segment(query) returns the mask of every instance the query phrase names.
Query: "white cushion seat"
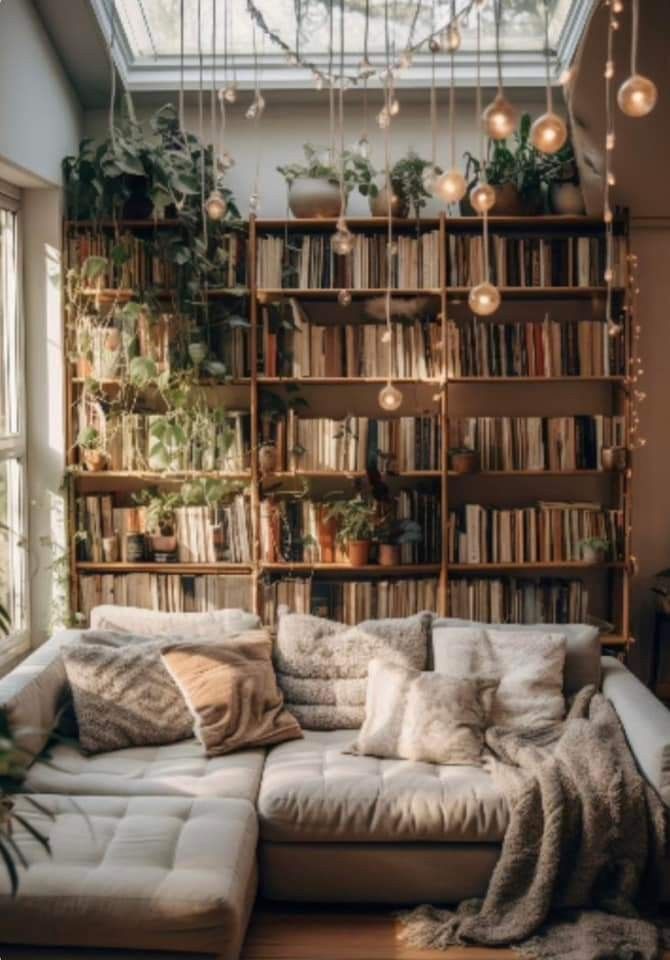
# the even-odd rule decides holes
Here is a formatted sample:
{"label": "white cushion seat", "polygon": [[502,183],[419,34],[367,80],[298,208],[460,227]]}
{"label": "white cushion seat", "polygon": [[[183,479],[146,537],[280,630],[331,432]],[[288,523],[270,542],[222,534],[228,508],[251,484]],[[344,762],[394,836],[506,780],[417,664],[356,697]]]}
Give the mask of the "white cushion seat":
{"label": "white cushion seat", "polygon": [[245,800],[162,798],[77,797],[38,796],[36,800],[50,811],[50,816],[31,808],[26,797],[19,800],[21,811],[50,842],[51,856],[20,826],[14,835],[30,866],[21,870],[18,896],[12,899],[5,871],[0,874],[1,939],[3,944],[20,943],[37,945],[201,952],[226,960],[237,957],[255,893],[257,825],[254,807]]}
{"label": "white cushion seat", "polygon": [[458,765],[448,766],[402,760],[347,755],[343,752],[354,741],[355,733],[346,731],[306,731],[304,740],[288,742],[272,748],[267,755],[258,802],[261,836],[264,841],[311,843],[501,842],[508,822],[508,811],[504,796],[495,788],[492,778],[482,767]]}
{"label": "white cushion seat", "polygon": [[258,793],[265,754],[263,749],[244,750],[224,756],[208,758],[199,742],[193,739],[172,744],[129,748],[87,756],[74,744],[59,744],[51,748],[48,761],[37,761],[29,770],[25,788],[32,792],[68,795],[130,796],[171,796],[243,799],[255,804]]}

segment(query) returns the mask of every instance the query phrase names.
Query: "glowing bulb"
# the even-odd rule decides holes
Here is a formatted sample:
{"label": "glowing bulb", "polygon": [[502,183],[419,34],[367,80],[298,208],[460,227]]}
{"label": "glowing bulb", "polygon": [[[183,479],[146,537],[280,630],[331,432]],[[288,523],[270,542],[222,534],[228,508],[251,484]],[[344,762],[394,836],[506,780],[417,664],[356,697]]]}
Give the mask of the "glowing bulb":
{"label": "glowing bulb", "polygon": [[461,46],[461,34],[457,23],[451,23],[447,28],[445,32],[443,46],[445,50],[451,53],[458,51]]}
{"label": "glowing bulb", "polygon": [[499,290],[492,284],[488,282],[484,282],[472,288],[469,293],[468,302],[471,310],[476,314],[480,316],[489,316],[497,311],[501,302],[501,296]]}
{"label": "glowing bulb", "polygon": [[390,100],[389,107],[389,112],[391,116],[397,116],[400,111],[400,105],[398,100],[395,96]]}
{"label": "glowing bulb", "polygon": [[387,411],[395,411],[401,406],[403,397],[401,392],[389,382],[381,389],[378,398],[380,406]]}
{"label": "glowing bulb", "polygon": [[352,301],[352,296],[350,291],[346,289],[341,289],[338,293],[337,299],[339,306],[346,307],[350,305]]}
{"label": "glowing bulb", "polygon": [[571,68],[567,68],[562,71],[559,80],[561,86],[565,87],[569,84],[572,77],[572,72]]}
{"label": "glowing bulb", "polygon": [[205,211],[209,219],[216,221],[223,219],[227,210],[227,203],[222,193],[217,190],[212,190],[205,203]]}
{"label": "glowing bulb", "polygon": [[399,59],[399,68],[406,69],[410,67],[413,61],[413,56],[410,50],[405,50],[401,55]]}
{"label": "glowing bulb", "polygon": [[622,0],[614,0],[612,7],[614,13],[618,14],[623,11],[623,4]]}
{"label": "glowing bulb", "polygon": [[250,195],[249,200],[249,209],[251,213],[255,213],[258,208],[259,199],[258,194],[254,192]]}
{"label": "glowing bulb", "polygon": [[482,214],[491,210],[495,203],[496,198],[494,189],[488,183],[479,183],[471,189],[469,197],[472,206],[476,212]]}
{"label": "glowing bulb", "polygon": [[604,223],[608,224],[612,223],[613,217],[611,207],[607,206],[604,211],[603,217]]}
{"label": "glowing bulb", "polygon": [[617,102],[623,113],[630,117],[637,118],[648,115],[653,109],[656,104],[658,96],[657,88],[654,82],[648,78],[641,75],[635,74],[627,79],[620,87],[617,94]]}
{"label": "glowing bulb", "polygon": [[604,280],[606,284],[608,284],[612,282],[613,278],[613,272],[611,268],[607,268],[609,269],[606,269],[603,276],[604,276]]}
{"label": "glowing bulb", "polygon": [[224,88],[223,93],[223,98],[226,103],[230,104],[234,104],[237,99],[237,92],[235,83],[230,83]]}
{"label": "glowing bulb", "polygon": [[536,119],[531,127],[530,134],[531,141],[538,151],[548,154],[556,153],[565,144],[568,135],[566,125],[562,118],[553,113],[545,113]]}
{"label": "glowing bulb", "polygon": [[362,135],[359,140],[356,146],[356,151],[361,158],[365,159],[369,158],[370,152],[370,145],[367,136]]}
{"label": "glowing bulb", "polygon": [[607,178],[607,182],[609,186],[614,186],[616,183],[616,178],[614,173],[610,171],[608,174]]}
{"label": "glowing bulb", "polygon": [[608,326],[608,334],[610,338],[614,338],[621,334],[623,328],[619,325],[611,322]]}
{"label": "glowing bulb", "polygon": [[606,151],[610,151],[614,150],[615,144],[615,135],[612,131],[606,134]]}
{"label": "glowing bulb", "polygon": [[517,125],[517,113],[515,108],[499,93],[492,102],[487,106],[482,115],[482,122],[486,133],[492,140],[503,140],[509,138],[515,130]]}
{"label": "glowing bulb", "polygon": [[228,151],[224,151],[219,160],[219,168],[224,172],[228,170],[234,166],[235,162],[234,158],[232,156]]}
{"label": "glowing bulb", "polygon": [[444,173],[437,178],[434,187],[434,194],[445,203],[455,203],[459,201],[464,197],[467,190],[467,185],[463,175],[459,170],[453,169]]}
{"label": "glowing bulb", "polygon": [[387,252],[390,257],[397,255],[398,251],[398,244],[394,241],[389,242],[391,243],[387,243]]}
{"label": "glowing bulb", "polygon": [[251,104],[247,110],[245,115],[247,119],[254,119],[261,116],[265,108],[265,101],[260,91],[257,91]]}
{"label": "glowing bulb", "polygon": [[612,60],[608,60],[605,67],[604,76],[607,79],[611,79],[614,75],[614,63]]}
{"label": "glowing bulb", "polygon": [[389,343],[391,340],[391,332],[387,327],[382,334],[380,339],[382,343]]}
{"label": "glowing bulb", "polygon": [[377,116],[377,120],[378,126],[382,129],[387,129],[390,124],[390,114],[388,108],[384,105]]}
{"label": "glowing bulb", "polygon": [[317,74],[315,78],[315,88],[319,91],[323,90],[324,84],[323,75]]}
{"label": "glowing bulb", "polygon": [[347,227],[345,223],[340,222],[336,231],[333,235],[331,242],[332,249],[338,255],[346,255],[352,252],[354,244],[354,237]]}

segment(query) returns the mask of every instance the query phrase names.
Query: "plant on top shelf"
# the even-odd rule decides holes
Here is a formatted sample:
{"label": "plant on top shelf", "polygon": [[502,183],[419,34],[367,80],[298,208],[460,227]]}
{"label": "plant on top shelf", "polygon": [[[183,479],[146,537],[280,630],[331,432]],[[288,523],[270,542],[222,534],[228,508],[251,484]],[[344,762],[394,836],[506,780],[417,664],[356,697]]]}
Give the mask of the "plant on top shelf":
{"label": "plant on top shelf", "polygon": [[553,155],[547,155],[543,157],[543,171],[544,179],[548,187],[548,199],[551,210],[556,214],[575,215],[580,215],[584,213],[584,201],[580,186],[578,166],[572,143],[568,140],[564,146]]}
{"label": "plant on top shelf", "polygon": [[295,217],[316,218],[336,217],[341,213],[340,180],[340,160],[343,165],[343,174],[346,206],[346,197],[359,182],[364,173],[361,157],[353,151],[345,150],[341,155],[335,155],[328,149],[305,143],[303,149],[305,158],[304,162],[295,162],[279,166],[276,169],[284,178],[288,186],[288,201],[291,210]]}
{"label": "plant on top shelf", "polygon": [[[392,187],[391,212],[394,217],[405,217],[411,209],[417,218],[431,196],[425,185],[424,179],[426,172],[431,166],[430,162],[423,159],[412,149],[405,156],[396,161],[390,171],[390,179]],[[357,155],[355,161],[355,169],[357,173],[359,193],[369,198],[372,216],[387,217],[389,200],[387,190],[377,182],[380,172],[375,169],[369,159]],[[439,174],[441,169],[435,168]]]}
{"label": "plant on top shelf", "polygon": [[583,539],[579,543],[584,563],[601,563],[605,561],[609,554],[611,549],[611,543],[608,539],[599,537],[592,537]]}
{"label": "plant on top shelf", "polygon": [[146,507],[146,527],[148,535],[148,544],[155,560],[159,554],[163,560],[174,557],[177,547],[177,539],[175,534],[176,516],[175,511],[182,503],[182,499],[179,493],[166,491],[162,491],[154,487],[133,495],[134,502],[139,506]]}
{"label": "plant on top shelf", "polygon": [[104,441],[98,429],[90,425],[82,428],[78,435],[76,444],[80,451],[87,470],[94,472],[99,472],[105,469],[107,462],[107,456],[104,447]]}
{"label": "plant on top shelf", "polygon": [[[480,179],[483,171],[486,181],[495,189],[496,201],[491,213],[495,215],[532,215],[540,212],[544,204],[543,187],[546,181],[543,155],[533,145],[530,139],[531,117],[527,112],[521,116],[519,128],[514,134],[514,143],[511,148],[506,141],[488,141],[487,156],[483,164],[468,151],[465,155],[467,161],[465,174],[469,189]],[[468,201],[462,201],[463,210],[470,216],[473,212]]]}
{"label": "plant on top shelf", "polygon": [[370,546],[374,534],[377,509],[374,502],[359,493],[348,499],[334,499],[325,506],[324,512],[327,519],[335,519],[337,523],[337,539],[339,543],[347,548],[350,564],[355,567],[364,566],[368,563]]}
{"label": "plant on top shelf", "polygon": [[415,521],[408,519],[395,519],[388,517],[383,517],[376,528],[376,538],[379,544],[379,564],[385,566],[392,566],[400,564],[400,549],[403,544],[415,544],[421,542],[422,536],[421,526]]}

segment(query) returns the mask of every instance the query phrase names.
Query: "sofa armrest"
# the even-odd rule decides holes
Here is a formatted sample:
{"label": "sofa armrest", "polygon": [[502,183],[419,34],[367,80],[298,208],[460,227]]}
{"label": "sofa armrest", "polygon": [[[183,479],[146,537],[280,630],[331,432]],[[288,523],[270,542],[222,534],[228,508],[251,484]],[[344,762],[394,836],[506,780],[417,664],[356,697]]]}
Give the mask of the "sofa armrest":
{"label": "sofa armrest", "polygon": [[648,781],[657,791],[666,805],[670,807],[670,710],[624,665],[614,657],[602,657],[602,692],[610,700],[618,715],[632,752],[641,771]]}

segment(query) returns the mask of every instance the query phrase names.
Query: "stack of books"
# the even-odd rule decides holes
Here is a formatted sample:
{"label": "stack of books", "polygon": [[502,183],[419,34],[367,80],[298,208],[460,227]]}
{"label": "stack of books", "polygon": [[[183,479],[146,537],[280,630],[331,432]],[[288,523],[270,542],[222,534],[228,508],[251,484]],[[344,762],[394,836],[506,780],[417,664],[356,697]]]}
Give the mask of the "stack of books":
{"label": "stack of books", "polygon": [[238,493],[229,504],[214,506],[194,506],[178,507],[175,512],[176,519],[177,553],[178,561],[185,563],[211,563],[215,562],[252,563],[251,536],[251,514],[249,497]]}
{"label": "stack of books", "polygon": [[620,557],[623,546],[623,510],[604,510],[599,503],[540,502],[537,506],[523,508],[501,509],[468,504],[450,513],[448,530],[449,546],[449,563],[534,563],[573,562],[582,560],[581,542],[591,538],[605,539],[611,545],[606,559],[615,560]]}
{"label": "stack of books", "polygon": [[192,576],[172,574],[129,573],[125,574],[84,574],[79,579],[80,588],[79,611],[83,621],[88,622],[91,609],[99,604],[113,604],[125,606],[134,606],[171,612],[201,612],[229,607],[249,609],[252,584],[251,576],[242,575],[198,575]]}
{"label": "stack of books", "polygon": [[376,289],[390,286],[395,289],[412,289],[435,288],[440,285],[439,270],[439,231],[424,231],[420,236],[395,235],[397,253],[392,257],[390,283],[387,276],[387,237],[385,232],[368,235],[356,233],[352,253],[345,257],[336,255],[332,248],[332,232],[290,233],[288,241],[277,235],[259,237],[257,245],[257,284],[259,288],[323,289],[327,288]]}
{"label": "stack of books", "polygon": [[447,356],[447,368],[449,377],[518,377],[605,376],[622,375],[625,371],[625,346],[623,337],[609,337],[606,323],[595,320],[575,320],[553,321],[546,314],[542,321],[504,323],[470,316],[458,322],[450,321],[448,325]]}
{"label": "stack of books", "polygon": [[588,608],[588,592],[581,580],[569,579],[544,579],[537,581],[512,578],[450,578],[448,584],[449,616],[471,620],[494,623],[584,623],[587,616]]}
{"label": "stack of books", "polygon": [[580,469],[601,469],[601,449],[606,446],[625,446],[625,422],[622,416],[579,415],[563,417],[475,417],[449,420],[449,447],[466,447],[479,451],[481,469],[510,471],[519,470],[533,470],[568,471]]}

